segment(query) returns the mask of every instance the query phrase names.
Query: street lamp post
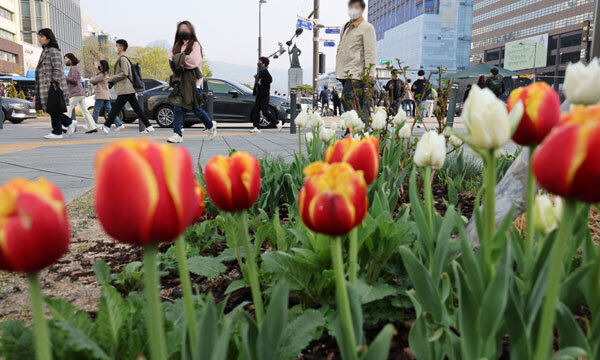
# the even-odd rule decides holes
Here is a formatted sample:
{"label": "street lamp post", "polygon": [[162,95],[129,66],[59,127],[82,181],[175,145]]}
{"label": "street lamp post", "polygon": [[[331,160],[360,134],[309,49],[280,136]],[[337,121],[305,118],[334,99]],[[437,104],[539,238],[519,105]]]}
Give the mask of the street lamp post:
{"label": "street lamp post", "polygon": [[267,0],[259,0],[259,26],[258,45],[258,57],[260,58],[262,55],[262,4],[263,4],[267,2]]}

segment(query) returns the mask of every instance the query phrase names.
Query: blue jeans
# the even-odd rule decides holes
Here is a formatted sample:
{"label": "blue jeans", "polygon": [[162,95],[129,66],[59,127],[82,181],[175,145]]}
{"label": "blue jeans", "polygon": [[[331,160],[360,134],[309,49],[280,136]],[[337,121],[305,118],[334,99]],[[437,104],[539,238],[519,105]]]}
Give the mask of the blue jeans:
{"label": "blue jeans", "polygon": [[[92,116],[96,124],[98,124],[98,119],[99,115],[103,108],[105,108],[105,113],[107,117],[110,112],[111,112],[112,108],[110,100],[106,100],[98,99],[99,100],[95,100],[95,102]],[[122,121],[120,120],[118,116],[117,115],[114,122],[117,127],[123,125]]]}
{"label": "blue jeans", "polygon": [[[188,110],[184,108],[178,106],[174,106],[173,132],[183,137],[182,131],[185,115]],[[205,110],[201,106],[192,110],[195,115],[201,120],[207,130],[213,127],[212,121],[209,117]],[[202,95],[202,91],[203,90],[199,89],[200,94]]]}

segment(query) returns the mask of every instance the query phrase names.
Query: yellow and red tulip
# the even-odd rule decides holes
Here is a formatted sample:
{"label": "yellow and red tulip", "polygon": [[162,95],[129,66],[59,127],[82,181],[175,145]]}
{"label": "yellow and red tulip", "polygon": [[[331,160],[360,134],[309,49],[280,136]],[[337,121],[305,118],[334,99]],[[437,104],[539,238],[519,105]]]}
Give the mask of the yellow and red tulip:
{"label": "yellow and red tulip", "polygon": [[591,107],[579,106],[574,108],[568,113],[564,114],[560,123],[543,142],[534,155],[533,162],[533,171],[539,184],[550,192],[565,198],[577,199],[584,202],[593,203],[600,202],[600,105],[590,106]]}
{"label": "yellow and red tulip", "polygon": [[375,179],[379,170],[379,142],[376,137],[370,136],[360,140],[356,140],[348,137],[335,142],[335,144],[327,149],[325,155],[325,161],[330,164],[334,163],[343,162],[350,164],[356,170],[362,171],[367,184],[371,184]]}
{"label": "yellow and red tulip", "polygon": [[175,240],[197,217],[199,203],[191,158],[186,149],[165,144],[156,144],[143,140],[126,140],[109,145],[98,152],[95,165],[96,199],[96,209],[98,218],[108,235],[124,243],[142,246]]}
{"label": "yellow and red tulip", "polygon": [[70,231],[63,198],[59,189],[53,184],[43,179],[32,181],[21,179],[14,179],[0,187],[0,269],[26,273],[35,273],[50,265],[64,255],[68,249],[70,241]]}
{"label": "yellow and red tulip", "polygon": [[512,138],[516,143],[525,146],[531,146],[540,144],[553,128],[560,120],[560,100],[558,95],[554,89],[544,82],[536,82],[526,87],[513,90],[507,100],[507,104],[509,112],[521,101],[524,107],[524,111],[517,128]]}
{"label": "yellow and red tulip", "polygon": [[200,184],[196,182],[196,188],[195,186],[196,193],[199,202],[197,212],[195,219],[196,221],[200,219],[202,216],[205,210],[206,205],[205,204],[205,193],[204,189]]}
{"label": "yellow and red tulip", "polygon": [[205,182],[208,194],[215,206],[224,211],[233,212],[248,209],[255,203],[259,196],[261,185],[261,176],[259,164],[256,158],[246,152],[236,152],[229,157],[218,155],[209,160],[205,167],[204,174]]}
{"label": "yellow and red tulip", "polygon": [[305,225],[313,231],[334,236],[345,235],[362,222],[368,209],[368,202],[366,190],[366,182],[361,171],[356,171],[347,163],[339,163],[329,164],[322,162],[315,162],[304,170],[306,177],[303,188],[299,192],[298,200],[300,215]]}

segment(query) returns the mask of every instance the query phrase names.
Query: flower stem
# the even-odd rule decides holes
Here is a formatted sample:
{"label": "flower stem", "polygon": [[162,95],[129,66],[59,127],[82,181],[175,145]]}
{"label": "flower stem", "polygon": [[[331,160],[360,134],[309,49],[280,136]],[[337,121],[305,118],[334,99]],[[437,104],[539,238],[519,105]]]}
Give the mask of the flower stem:
{"label": "flower stem", "polygon": [[349,250],[349,281],[352,286],[356,285],[357,278],[358,260],[357,261],[358,255],[358,233],[356,227],[351,230],[349,234],[349,243],[350,241]]}
{"label": "flower stem", "polygon": [[526,209],[526,235],[524,247],[525,265],[525,276],[527,280],[529,277],[530,270],[533,260],[532,258],[533,254],[534,230],[534,211],[533,209],[534,205],[536,188],[535,183],[535,178],[532,169],[532,159],[535,146],[531,146],[529,149],[529,158],[528,171],[527,186]]}
{"label": "flower stem", "polygon": [[248,224],[246,211],[237,212],[241,229],[240,233],[242,237],[242,240],[245,251],[246,261],[253,301],[255,309],[256,319],[259,326],[262,324],[263,312],[263,307],[262,296],[260,288],[260,284],[258,278],[258,270],[255,257],[255,253],[252,249],[251,243],[248,231]]}
{"label": "flower stem", "polygon": [[488,273],[488,279],[491,279],[493,272],[493,266],[491,256],[492,243],[495,233],[495,198],[496,176],[496,160],[493,148],[488,153],[486,159],[484,171],[484,179],[485,193],[483,209],[484,213],[484,235],[482,243],[485,263],[487,265]]}
{"label": "flower stem", "polygon": [[302,137],[301,139],[302,132],[301,128],[298,128],[298,132],[299,144],[299,151],[298,156],[301,157],[302,157]]}
{"label": "flower stem", "polygon": [[432,169],[430,165],[425,168],[424,189],[424,193],[425,203],[427,210],[427,214],[426,212],[428,224],[432,234],[434,233],[433,224],[433,205],[432,182]]}
{"label": "flower stem", "polygon": [[147,304],[147,323],[150,340],[151,359],[156,360],[160,360],[167,359],[166,343],[164,337],[163,316],[163,312],[161,308],[160,297],[160,287],[159,276],[157,266],[157,262],[158,246],[155,244],[144,246],[143,253],[144,287]]}
{"label": "flower stem", "polygon": [[194,306],[189,270],[188,270],[184,236],[182,234],[175,243],[179,274],[183,294],[184,308],[187,320],[188,330],[192,354],[193,356],[197,350],[195,349],[196,343],[196,316]]}
{"label": "flower stem", "polygon": [[569,238],[570,237],[576,210],[576,202],[573,200],[566,200],[561,221],[557,235],[552,248],[549,278],[541,315],[541,320],[539,329],[537,346],[534,357],[535,360],[546,360],[551,349],[556,307],[558,300],[558,295],[560,288],[560,280],[564,266],[563,262]]}
{"label": "flower stem", "polygon": [[343,334],[338,334],[338,336],[343,336],[347,353],[350,354],[350,359],[357,359],[356,343],[349,300],[345,280],[342,252],[341,237],[333,237],[331,244],[331,253],[336,286],[336,291],[338,307],[338,311],[341,321]]}
{"label": "flower stem", "polygon": [[38,360],[51,360],[52,356],[47,323],[44,314],[41,289],[37,273],[27,274],[29,286],[30,301],[32,310],[35,335],[36,356]]}

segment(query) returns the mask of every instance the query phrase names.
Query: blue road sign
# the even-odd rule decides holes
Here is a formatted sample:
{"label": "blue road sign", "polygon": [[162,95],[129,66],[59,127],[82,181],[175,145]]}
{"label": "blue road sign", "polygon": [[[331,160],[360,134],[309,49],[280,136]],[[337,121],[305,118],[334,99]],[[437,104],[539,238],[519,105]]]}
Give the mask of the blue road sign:
{"label": "blue road sign", "polygon": [[335,47],[335,42],[331,41],[327,41],[322,44],[326,47]]}
{"label": "blue road sign", "polygon": [[300,28],[302,28],[311,31],[313,26],[312,22],[303,20],[302,19],[298,19],[297,23],[297,27]]}
{"label": "blue road sign", "polygon": [[341,32],[339,28],[326,28],[325,31],[326,34],[340,34],[340,32]]}

